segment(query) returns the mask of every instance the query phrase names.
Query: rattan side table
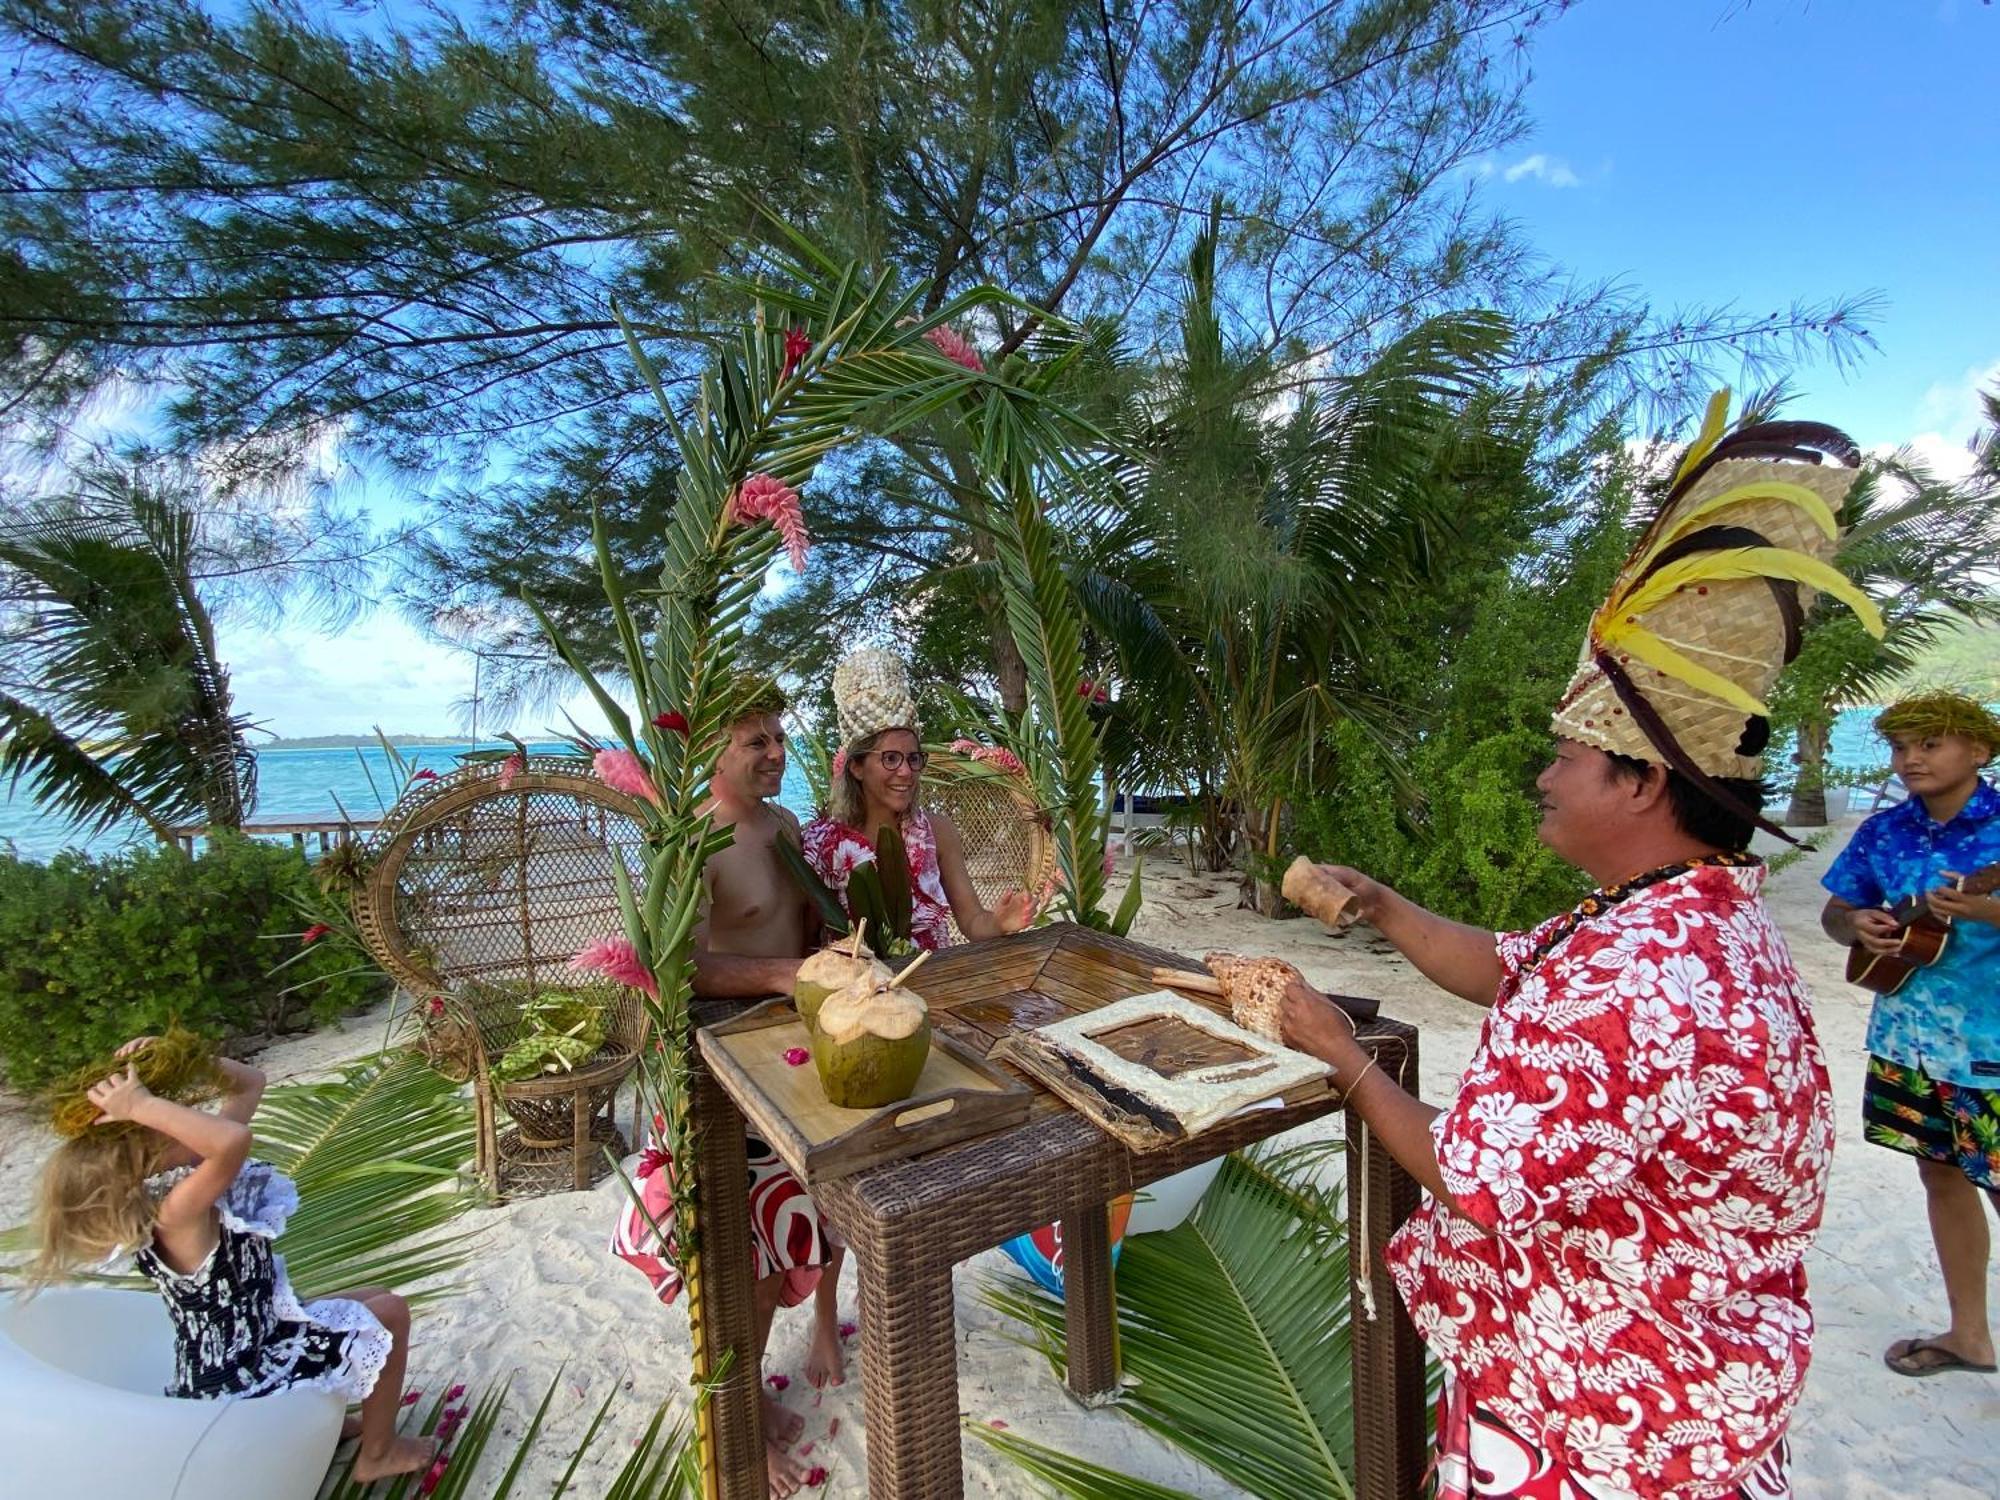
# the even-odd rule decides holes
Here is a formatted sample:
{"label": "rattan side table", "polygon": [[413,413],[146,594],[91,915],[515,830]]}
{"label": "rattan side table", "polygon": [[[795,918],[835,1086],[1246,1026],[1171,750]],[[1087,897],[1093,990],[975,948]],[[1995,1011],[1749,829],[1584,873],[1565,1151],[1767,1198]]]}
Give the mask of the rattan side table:
{"label": "rattan side table", "polygon": [[[876,1500],[957,1500],[963,1493],[952,1274],[955,1263],[1055,1219],[1064,1223],[1068,1388],[1087,1403],[1115,1395],[1119,1377],[1105,1204],[1116,1196],[1340,1109],[1335,1095],[1234,1117],[1185,1146],[1140,1156],[1046,1093],[1027,1122],[981,1138],[809,1187],[825,1217],[854,1249],[859,1272],[869,1494]],[[1350,1113],[1346,1145],[1350,1242],[1368,1239],[1373,1319],[1359,1281],[1351,1287],[1356,1489],[1362,1500],[1405,1500],[1419,1494],[1428,1455],[1422,1348],[1387,1275],[1386,1240],[1417,1206],[1420,1188]],[[738,1367],[711,1398],[719,1469],[709,1482],[712,1500],[764,1500],[758,1372],[739,1357],[752,1346],[750,1231],[744,1194],[713,1189],[744,1181],[744,1117],[714,1077],[700,1068],[693,1101],[701,1123],[702,1310],[711,1348],[739,1350]],[[954,1024],[953,1012],[1010,993],[1028,993],[1060,945],[1083,946],[1124,966],[1134,994],[1150,988],[1153,966],[1189,967],[1179,954],[1060,925],[947,950],[926,966],[934,1023],[970,1040],[980,1032]],[[1359,1029],[1387,1072],[1415,1081],[1418,1033],[1403,1023],[1380,1019]]]}

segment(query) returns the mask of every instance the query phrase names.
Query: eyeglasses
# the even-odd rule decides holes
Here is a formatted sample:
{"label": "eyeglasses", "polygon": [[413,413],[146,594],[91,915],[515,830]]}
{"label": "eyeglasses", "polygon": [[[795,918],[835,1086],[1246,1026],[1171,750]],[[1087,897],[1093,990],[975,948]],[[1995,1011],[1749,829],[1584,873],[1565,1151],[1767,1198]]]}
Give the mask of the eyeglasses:
{"label": "eyeglasses", "polygon": [[912,771],[921,772],[929,760],[928,752],[921,750],[910,752],[890,750],[861,752],[852,758],[857,760],[872,754],[886,771],[894,772],[903,769],[906,764]]}

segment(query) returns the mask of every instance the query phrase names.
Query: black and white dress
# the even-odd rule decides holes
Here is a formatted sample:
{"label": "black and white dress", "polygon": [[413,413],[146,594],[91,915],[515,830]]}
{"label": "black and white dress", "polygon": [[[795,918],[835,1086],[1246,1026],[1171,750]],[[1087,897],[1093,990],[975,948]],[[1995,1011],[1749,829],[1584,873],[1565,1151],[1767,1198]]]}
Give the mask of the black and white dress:
{"label": "black and white dress", "polygon": [[[392,1350],[393,1338],[362,1302],[335,1298],[301,1305],[272,1246],[299,1202],[295,1184],[267,1163],[249,1161],[217,1206],[219,1242],[200,1266],[184,1274],[170,1268],[150,1243],[135,1255],[139,1270],[158,1286],[175,1326],[177,1337],[176,1379],[167,1396],[197,1399],[258,1396],[297,1387],[340,1393],[353,1403],[370,1393]],[[148,1189],[161,1198],[193,1168],[180,1168],[149,1179]]]}

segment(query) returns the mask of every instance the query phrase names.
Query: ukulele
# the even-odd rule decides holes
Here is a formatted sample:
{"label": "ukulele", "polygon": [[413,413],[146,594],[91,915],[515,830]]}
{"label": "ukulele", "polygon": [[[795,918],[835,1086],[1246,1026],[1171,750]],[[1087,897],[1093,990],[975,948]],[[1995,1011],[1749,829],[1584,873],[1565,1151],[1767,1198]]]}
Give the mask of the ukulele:
{"label": "ukulele", "polygon": [[[1894,994],[1917,969],[1934,964],[1946,949],[1953,919],[1930,911],[1925,897],[1920,893],[1898,902],[1889,913],[1899,926],[1899,947],[1892,953],[1874,953],[1857,943],[1851,948],[1846,967],[1846,981],[1879,994]],[[1973,895],[1987,895],[2000,888],[2000,862],[1986,866],[1954,882],[1957,888]]]}

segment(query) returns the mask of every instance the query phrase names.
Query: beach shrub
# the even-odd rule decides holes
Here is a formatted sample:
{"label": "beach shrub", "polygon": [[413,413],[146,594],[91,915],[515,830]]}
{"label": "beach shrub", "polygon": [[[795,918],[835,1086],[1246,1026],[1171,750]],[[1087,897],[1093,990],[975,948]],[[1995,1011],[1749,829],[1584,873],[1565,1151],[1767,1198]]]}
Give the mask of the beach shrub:
{"label": "beach shrub", "polygon": [[297,951],[303,921],[297,905],[311,890],[309,867],[298,850],[220,834],[193,860],[164,845],[94,858],[71,850],[44,864],[0,855],[0,1073],[15,1088],[33,1088],[137,1035],[163,1031],[170,1020],[221,1039],[269,1035],[322,1021],[376,998],[388,983],[377,972],[339,973],[353,966],[353,955],[329,945],[272,977],[276,964]]}

